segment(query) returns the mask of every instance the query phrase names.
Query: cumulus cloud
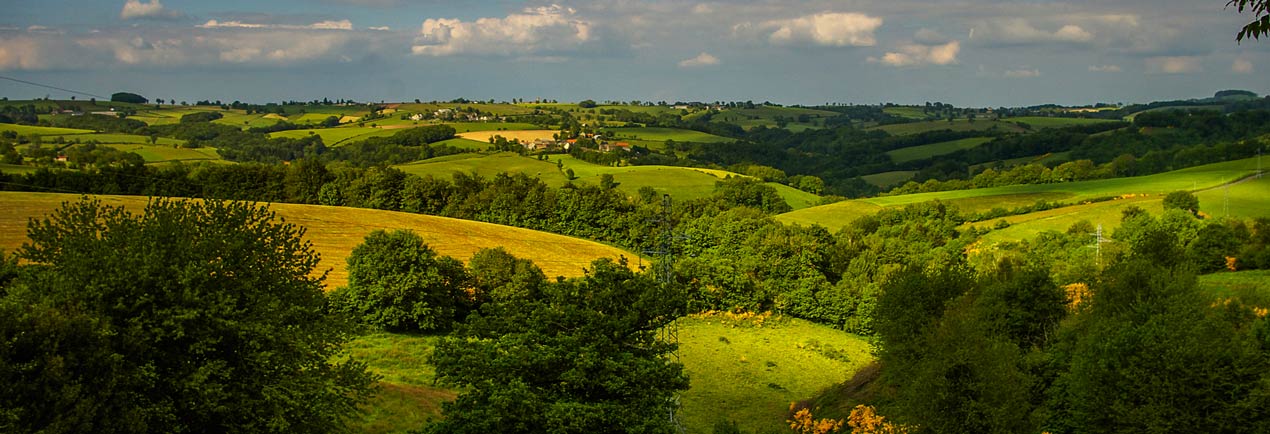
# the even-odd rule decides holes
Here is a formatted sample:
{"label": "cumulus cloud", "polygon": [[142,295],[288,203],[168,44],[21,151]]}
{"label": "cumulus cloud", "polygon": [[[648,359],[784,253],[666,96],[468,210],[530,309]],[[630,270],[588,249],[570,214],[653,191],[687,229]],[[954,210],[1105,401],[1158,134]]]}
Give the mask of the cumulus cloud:
{"label": "cumulus cloud", "polygon": [[1254,67],[1251,61],[1241,58],[1234,61],[1231,68],[1232,72],[1240,74],[1250,74],[1254,72]]}
{"label": "cumulus cloud", "polygon": [[563,53],[581,50],[596,40],[592,23],[579,17],[575,9],[554,5],[545,7],[529,8],[518,14],[511,14],[503,18],[481,18],[467,23],[458,19],[428,19],[423,22],[420,33],[412,47],[412,52],[417,55],[444,56],[467,54],[502,56],[521,56],[545,53]]}
{"label": "cumulus cloud", "polygon": [[125,20],[134,19],[167,19],[180,17],[180,13],[167,9],[161,4],[160,0],[152,0],[148,3],[144,3],[140,0],[127,0],[124,5],[120,13],[120,18]]}
{"label": "cumulus cloud", "polygon": [[1092,65],[1087,68],[1091,72],[1116,73],[1122,72],[1122,68],[1117,65]]}
{"label": "cumulus cloud", "polygon": [[1066,43],[1088,43],[1094,39],[1094,34],[1077,24],[1063,24],[1052,30],[1039,28],[1030,21],[1023,18],[997,18],[976,23],[971,34],[982,40],[1007,45],[1061,42]]}
{"label": "cumulus cloud", "polygon": [[898,51],[885,53],[881,58],[869,57],[868,61],[872,63],[879,63],[895,67],[904,67],[928,65],[947,65],[956,63],[960,48],[960,42],[954,40],[942,45],[926,45],[918,43],[905,44],[898,47]]}
{"label": "cumulus cloud", "polygon": [[684,68],[690,68],[717,65],[721,62],[717,57],[705,52],[703,52],[695,57],[683,60],[678,63],[679,67]]}
{"label": "cumulus cloud", "polygon": [[1186,74],[1200,72],[1203,70],[1198,57],[1194,56],[1160,56],[1145,59],[1145,64],[1148,72],[1159,74]]}
{"label": "cumulus cloud", "polygon": [[1032,68],[1023,68],[1019,69],[1008,70],[1003,73],[1006,78],[1033,78],[1038,77],[1042,74],[1038,69]]}
{"label": "cumulus cloud", "polygon": [[224,21],[219,21],[212,19],[196,27],[208,29],[225,28],[254,29],[278,29],[301,30],[354,30],[350,20],[328,20],[305,25],[272,24],[256,23],[248,23],[236,20]]}
{"label": "cumulus cloud", "polygon": [[790,19],[772,20],[762,22],[756,25],[748,22],[736,26],[733,31],[742,32],[757,31],[773,44],[780,45],[806,45],[832,47],[865,46],[876,45],[875,31],[883,24],[883,19],[858,13],[823,12]]}
{"label": "cumulus cloud", "polygon": [[213,67],[222,65],[280,67],[311,63],[343,63],[385,51],[384,38],[364,32],[324,30],[322,26],[303,26],[303,28],[276,28],[211,27],[188,29],[116,29],[77,34],[42,32],[0,33],[0,70],[53,70],[146,67]]}

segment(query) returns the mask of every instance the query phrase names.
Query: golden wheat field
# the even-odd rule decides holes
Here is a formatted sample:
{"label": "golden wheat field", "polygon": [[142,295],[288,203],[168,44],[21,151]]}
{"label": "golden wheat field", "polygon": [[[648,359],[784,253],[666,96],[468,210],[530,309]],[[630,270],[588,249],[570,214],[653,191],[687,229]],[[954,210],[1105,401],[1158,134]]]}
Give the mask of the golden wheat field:
{"label": "golden wheat field", "polygon": [[518,139],[523,143],[532,142],[539,139],[552,140],[554,135],[559,133],[559,131],[553,130],[507,130],[503,131],[476,131],[457,134],[460,137],[485,143],[489,143],[493,136],[501,136],[508,140]]}
{"label": "golden wheat field", "polygon": [[[466,261],[478,250],[488,247],[503,247],[515,256],[532,260],[550,277],[560,276],[571,277],[581,276],[591,261],[600,257],[615,258],[624,255],[634,262],[638,261],[634,255],[621,249],[590,241],[537,231],[472,221],[407,213],[366,209],[310,205],[282,204],[268,204],[280,220],[307,228],[305,238],[321,256],[317,274],[330,269],[326,284],[330,289],[347,284],[346,257],[373,230],[410,229],[417,233],[439,254]],[[27,241],[26,230],[28,219],[47,215],[65,201],[75,201],[81,196],[73,194],[14,192],[0,192],[0,250],[10,253]],[[137,213],[147,202],[149,198],[137,196],[91,196],[108,205],[122,205]]]}

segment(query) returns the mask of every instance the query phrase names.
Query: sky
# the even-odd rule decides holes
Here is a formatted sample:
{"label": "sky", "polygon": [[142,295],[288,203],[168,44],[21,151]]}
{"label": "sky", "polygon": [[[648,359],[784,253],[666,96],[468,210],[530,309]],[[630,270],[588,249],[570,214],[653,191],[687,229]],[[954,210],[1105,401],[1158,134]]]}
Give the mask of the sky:
{"label": "sky", "polygon": [[69,99],[71,93],[15,82],[23,80],[99,96],[124,91],[175,101],[220,100],[260,103],[285,100],[344,99],[363,101],[554,99],[564,101],[747,101],[810,105],[944,102],[967,107],[1009,107],[1051,104],[1129,103],[1206,97],[1226,88],[1270,94],[1270,40],[1235,42],[1235,33],[1254,17],[1225,8],[1226,0],[922,0],[597,0],[593,1],[309,0],[0,0],[0,97]]}

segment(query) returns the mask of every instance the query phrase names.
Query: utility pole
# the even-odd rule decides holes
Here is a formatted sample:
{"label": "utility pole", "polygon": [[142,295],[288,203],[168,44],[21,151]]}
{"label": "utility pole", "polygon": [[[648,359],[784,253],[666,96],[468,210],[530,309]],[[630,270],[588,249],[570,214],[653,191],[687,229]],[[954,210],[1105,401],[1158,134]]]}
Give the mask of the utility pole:
{"label": "utility pole", "polygon": [[1094,245],[1088,247],[1092,247],[1096,249],[1096,264],[1099,269],[1102,269],[1101,262],[1101,245],[1104,243],[1110,242],[1110,240],[1103,238],[1103,225],[1099,224],[1095,233],[1089,234],[1095,237]]}
{"label": "utility pole", "polygon": [[[658,219],[660,229],[657,250],[648,251],[644,253],[656,257],[654,268],[659,283],[665,287],[671,287],[674,283],[674,262],[675,258],[673,243],[677,240],[674,231],[674,224],[671,218],[672,200],[670,195],[664,194],[662,200],[662,211]],[[660,338],[663,342],[674,345],[675,350],[669,353],[670,362],[680,363],[678,349],[679,341],[678,318],[686,314],[687,306],[682,306],[672,313],[674,318],[660,330]],[[670,398],[671,403],[668,416],[669,420],[679,433],[687,432],[676,414],[680,403],[680,396],[677,394]]]}

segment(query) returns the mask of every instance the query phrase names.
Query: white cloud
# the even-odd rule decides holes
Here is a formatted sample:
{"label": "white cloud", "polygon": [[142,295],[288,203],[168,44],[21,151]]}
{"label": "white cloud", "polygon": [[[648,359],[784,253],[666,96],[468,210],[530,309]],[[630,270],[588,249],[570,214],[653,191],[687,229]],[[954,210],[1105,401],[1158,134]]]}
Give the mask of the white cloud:
{"label": "white cloud", "polygon": [[420,33],[412,47],[412,52],[417,55],[444,56],[465,54],[507,56],[522,56],[540,53],[555,53],[577,51],[596,40],[592,32],[593,24],[577,16],[576,10],[553,5],[547,7],[529,8],[518,14],[511,14],[503,18],[480,18],[471,22],[465,22],[458,19],[428,19],[423,22]]}
{"label": "white cloud", "polygon": [[[883,23],[883,19],[858,13],[846,13],[825,12],[791,19],[765,21],[757,26],[766,36],[771,43],[779,45],[811,45],[835,47],[860,46],[872,46],[876,44],[875,32]],[[753,27],[748,22],[737,27],[743,29]]]}
{"label": "white cloud", "polygon": [[1122,68],[1117,65],[1092,65],[1087,68],[1091,72],[1117,73],[1122,72]]}
{"label": "white cloud", "polygon": [[328,20],[305,25],[268,24],[254,23],[248,23],[236,20],[224,21],[219,21],[212,19],[196,27],[208,29],[225,28],[254,29],[277,29],[300,30],[354,30],[350,20]]}
{"label": "white cloud", "polygon": [[1254,66],[1250,60],[1240,58],[1234,61],[1231,68],[1232,72],[1240,74],[1250,74],[1254,72]]}
{"label": "white cloud", "polygon": [[925,45],[916,43],[900,45],[899,51],[885,53],[882,58],[869,57],[868,61],[872,63],[881,63],[889,66],[902,67],[929,65],[949,65],[957,62],[957,56],[960,51],[960,42],[955,40],[941,45]]}
{"label": "white cloud", "polygon": [[180,16],[178,12],[167,9],[161,4],[160,0],[152,0],[148,3],[144,3],[140,0],[127,0],[124,5],[120,13],[120,18],[125,20],[141,18],[159,19],[176,18]]}
{"label": "white cloud", "polygon": [[368,30],[383,31],[391,31],[391,28],[388,26],[372,26],[367,28]]}
{"label": "white cloud", "polygon": [[973,28],[978,31],[977,35],[982,39],[997,43],[1010,45],[1060,42],[1065,43],[1087,43],[1093,41],[1095,35],[1080,25],[1069,23],[1058,25],[1056,30],[1044,30],[1037,27],[1028,19],[1011,17],[979,21]]}
{"label": "white cloud", "polygon": [[1025,68],[1020,69],[1008,70],[1003,73],[1006,78],[1033,78],[1038,77],[1042,74],[1038,69],[1032,68],[1031,69]]}
{"label": "white cloud", "polygon": [[1199,61],[1199,57],[1193,56],[1159,56],[1145,59],[1145,64],[1148,72],[1160,74],[1185,74],[1201,72],[1203,69]]}
{"label": "white cloud", "polygon": [[716,65],[720,63],[720,61],[717,57],[705,52],[703,52],[692,58],[680,61],[678,65],[682,68],[689,68]]}

